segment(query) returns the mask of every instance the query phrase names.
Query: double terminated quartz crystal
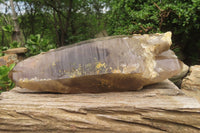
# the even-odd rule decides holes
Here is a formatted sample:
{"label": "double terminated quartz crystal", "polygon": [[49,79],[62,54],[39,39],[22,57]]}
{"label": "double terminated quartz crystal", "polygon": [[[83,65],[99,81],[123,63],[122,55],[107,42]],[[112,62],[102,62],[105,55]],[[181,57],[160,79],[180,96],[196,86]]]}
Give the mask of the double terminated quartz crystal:
{"label": "double terminated quartz crystal", "polygon": [[115,36],[96,39],[83,42],[72,45],[59,48],[27,59],[17,64],[12,73],[12,78],[16,85],[25,88],[39,91],[65,93],[76,93],[89,92],[93,93],[115,91],[119,91],[138,90],[147,85],[162,81],[173,76],[181,70],[181,64],[175,55],[170,49],[171,41],[171,31],[163,34],[150,34],[127,36]]}

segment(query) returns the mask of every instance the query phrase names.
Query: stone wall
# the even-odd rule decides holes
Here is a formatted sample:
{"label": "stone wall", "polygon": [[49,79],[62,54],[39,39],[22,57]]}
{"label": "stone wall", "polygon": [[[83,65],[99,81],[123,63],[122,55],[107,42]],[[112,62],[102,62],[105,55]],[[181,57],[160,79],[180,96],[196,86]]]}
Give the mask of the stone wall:
{"label": "stone wall", "polygon": [[15,49],[10,49],[5,51],[4,50],[5,56],[0,57],[0,66],[4,65],[8,66],[14,63],[16,64],[17,63],[25,58],[24,53],[28,51],[27,50],[26,48],[13,48]]}

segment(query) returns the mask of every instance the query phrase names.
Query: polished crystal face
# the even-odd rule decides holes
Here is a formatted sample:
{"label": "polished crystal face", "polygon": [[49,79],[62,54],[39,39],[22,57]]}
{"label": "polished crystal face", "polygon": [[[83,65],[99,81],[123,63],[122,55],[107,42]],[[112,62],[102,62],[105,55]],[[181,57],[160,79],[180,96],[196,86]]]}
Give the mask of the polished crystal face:
{"label": "polished crystal face", "polygon": [[151,34],[127,36],[116,36],[100,38],[86,41],[72,45],[59,48],[27,59],[17,64],[12,73],[12,77],[18,86],[30,89],[42,91],[66,93],[97,92],[118,91],[137,90],[146,85],[155,83],[171,77],[181,70],[181,64],[174,53],[170,49],[171,43],[171,32],[160,34]]}

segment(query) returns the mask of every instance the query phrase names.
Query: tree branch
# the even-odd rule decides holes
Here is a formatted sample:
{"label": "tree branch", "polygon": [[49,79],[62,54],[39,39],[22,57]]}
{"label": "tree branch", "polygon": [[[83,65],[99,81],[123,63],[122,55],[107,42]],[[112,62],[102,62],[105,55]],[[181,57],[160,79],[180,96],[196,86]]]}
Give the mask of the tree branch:
{"label": "tree branch", "polygon": [[154,1],[154,5],[162,12],[163,11]]}
{"label": "tree branch", "polygon": [[69,26],[70,22],[71,14],[72,8],[73,0],[69,0],[69,9],[67,11],[67,18],[68,18],[66,22],[66,28],[65,26],[66,30],[67,30]]}
{"label": "tree branch", "polygon": [[164,20],[165,17],[166,19],[169,15],[171,11],[172,10],[167,10],[169,11],[161,9],[154,1],[154,5],[159,9],[160,13],[159,12],[160,16],[160,19],[159,28],[161,31],[162,24]]}
{"label": "tree branch", "polygon": [[50,7],[54,9],[52,10],[54,10],[62,16],[67,19],[67,17],[59,10],[53,5],[49,3],[46,1],[45,0],[45,4]]}
{"label": "tree branch", "polygon": [[10,5],[8,5],[5,1],[1,1],[0,3],[1,3],[7,6],[8,7],[10,7]]}
{"label": "tree branch", "polygon": [[[147,32],[151,29],[153,28],[151,27],[149,27],[145,28],[141,25],[138,26],[144,31]],[[139,25],[135,22],[131,22],[134,23],[135,25]]]}

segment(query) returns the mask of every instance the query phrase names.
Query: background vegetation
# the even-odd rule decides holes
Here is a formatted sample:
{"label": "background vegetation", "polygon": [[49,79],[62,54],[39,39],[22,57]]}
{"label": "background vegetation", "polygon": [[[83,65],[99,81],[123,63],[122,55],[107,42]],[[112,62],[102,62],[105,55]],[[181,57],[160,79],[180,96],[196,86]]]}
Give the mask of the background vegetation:
{"label": "background vegetation", "polygon": [[9,72],[12,70],[15,65],[16,64],[13,64],[8,67],[6,66],[1,66],[0,69],[0,93],[4,91],[7,91],[13,88],[14,86],[14,84],[8,77]]}
{"label": "background vegetation", "polygon": [[[5,9],[0,12],[0,50],[4,50],[10,47],[17,47],[21,45],[28,47],[30,51],[27,55],[29,56],[37,54],[41,52],[49,50],[49,49],[96,37],[94,36],[103,30],[107,31],[109,35],[128,34],[141,33],[139,34],[171,31],[173,32],[173,44],[172,48],[177,54],[187,65],[200,64],[200,38],[199,40],[200,32],[200,0],[54,0],[0,0]],[[21,41],[17,40],[14,36],[17,32],[21,37]],[[11,3],[14,3],[14,10],[16,13],[16,17],[13,12]],[[16,27],[16,21],[18,24],[18,30]]]}

